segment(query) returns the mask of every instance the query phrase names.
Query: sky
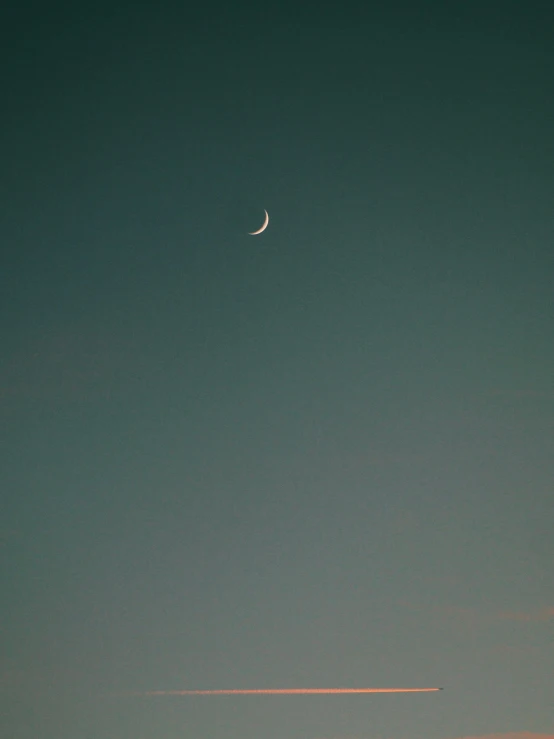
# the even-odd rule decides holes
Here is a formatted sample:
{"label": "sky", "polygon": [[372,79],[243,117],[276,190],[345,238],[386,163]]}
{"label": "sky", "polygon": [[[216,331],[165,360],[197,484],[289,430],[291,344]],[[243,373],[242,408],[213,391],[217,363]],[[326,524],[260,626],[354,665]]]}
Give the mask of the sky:
{"label": "sky", "polygon": [[[554,739],[554,494],[554,209],[554,48],[552,11],[538,3],[476,4],[413,3],[316,6],[226,4],[194,8],[165,2],[2,10],[2,119],[0,125],[0,594],[0,735],[20,739]],[[369,695],[146,695],[159,691],[327,688],[445,688],[437,693]],[[271,218],[266,232],[250,236],[263,222],[265,208]]]}

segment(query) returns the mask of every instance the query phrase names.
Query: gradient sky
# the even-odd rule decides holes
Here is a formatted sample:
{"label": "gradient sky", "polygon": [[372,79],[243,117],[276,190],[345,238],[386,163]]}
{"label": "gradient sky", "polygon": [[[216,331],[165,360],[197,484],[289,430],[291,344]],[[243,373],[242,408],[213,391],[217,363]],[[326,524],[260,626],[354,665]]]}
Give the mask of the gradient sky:
{"label": "gradient sky", "polygon": [[[554,739],[554,501],[554,19],[531,4],[504,3],[501,17],[481,3],[463,3],[459,12],[438,3],[396,5],[394,10],[211,6],[191,13],[170,3],[16,12],[4,17],[2,45],[0,347],[1,736],[17,739],[447,739],[501,734],[511,739]],[[415,695],[137,696],[154,690],[444,686],[444,692]],[[262,224],[264,207],[272,219],[264,235],[247,236]]]}

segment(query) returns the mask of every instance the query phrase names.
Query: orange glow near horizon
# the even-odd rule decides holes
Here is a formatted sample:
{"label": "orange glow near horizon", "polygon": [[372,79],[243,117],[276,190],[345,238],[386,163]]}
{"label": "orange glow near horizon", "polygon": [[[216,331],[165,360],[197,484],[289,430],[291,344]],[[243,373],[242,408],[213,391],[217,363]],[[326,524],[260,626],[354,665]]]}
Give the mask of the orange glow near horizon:
{"label": "orange glow near horizon", "polygon": [[152,691],[142,694],[148,696],[185,696],[204,695],[208,696],[227,695],[298,695],[331,694],[361,694],[384,693],[407,693],[436,692],[442,690],[441,688],[289,688],[287,689],[238,689],[216,690],[184,690]]}

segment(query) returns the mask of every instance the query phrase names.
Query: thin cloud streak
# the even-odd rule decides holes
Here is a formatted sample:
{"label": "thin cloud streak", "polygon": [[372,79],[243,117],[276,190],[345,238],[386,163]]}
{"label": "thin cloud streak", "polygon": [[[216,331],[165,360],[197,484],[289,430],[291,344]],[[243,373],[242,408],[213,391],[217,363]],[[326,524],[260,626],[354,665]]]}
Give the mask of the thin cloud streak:
{"label": "thin cloud streak", "polygon": [[520,732],[490,734],[470,737],[462,737],[458,739],[554,739],[554,734],[542,734],[524,731]]}
{"label": "thin cloud streak", "polygon": [[404,693],[427,692],[436,692],[442,690],[441,688],[294,688],[292,689],[238,689],[216,690],[181,690],[159,691],[151,691],[140,694],[147,696],[185,696],[204,695],[208,696],[227,695],[302,695],[325,694],[358,694],[381,693]]}
{"label": "thin cloud streak", "polygon": [[498,618],[505,620],[509,620],[523,622],[544,622],[554,618],[554,607],[546,607],[529,612],[503,612],[498,614]]}
{"label": "thin cloud streak", "polygon": [[398,603],[403,607],[413,610],[429,612],[440,618],[460,623],[468,627],[475,627],[507,621],[523,623],[543,623],[554,619],[554,606],[545,606],[526,611],[501,611],[493,612],[475,608],[444,605],[421,606],[416,603],[401,601]]}

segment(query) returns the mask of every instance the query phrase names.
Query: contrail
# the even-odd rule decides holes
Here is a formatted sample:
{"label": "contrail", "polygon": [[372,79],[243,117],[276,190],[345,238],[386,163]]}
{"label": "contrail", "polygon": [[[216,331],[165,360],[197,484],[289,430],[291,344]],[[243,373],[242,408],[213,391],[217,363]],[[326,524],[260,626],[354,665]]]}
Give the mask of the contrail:
{"label": "contrail", "polygon": [[395,693],[436,692],[442,690],[442,688],[291,688],[287,689],[237,689],[215,690],[185,690],[151,691],[140,694],[146,696],[188,696],[203,695],[207,696],[230,695],[302,695],[325,694],[352,694]]}

